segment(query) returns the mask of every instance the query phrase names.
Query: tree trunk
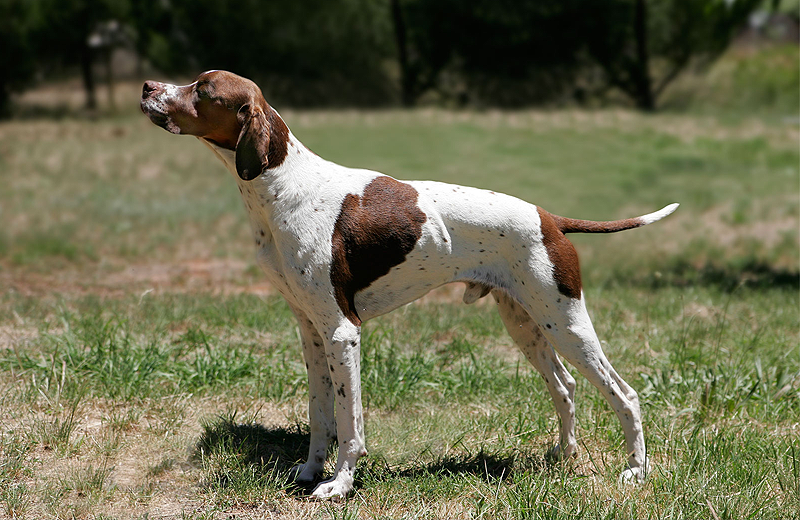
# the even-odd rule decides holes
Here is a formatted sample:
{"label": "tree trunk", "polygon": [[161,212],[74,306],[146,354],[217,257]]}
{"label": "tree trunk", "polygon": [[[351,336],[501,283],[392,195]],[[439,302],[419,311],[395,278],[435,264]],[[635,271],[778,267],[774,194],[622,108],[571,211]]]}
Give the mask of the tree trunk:
{"label": "tree trunk", "polygon": [[109,109],[114,113],[116,109],[114,91],[113,62],[113,46],[109,45],[104,50],[104,57],[106,77],[105,79],[107,84]]}
{"label": "tree trunk", "polygon": [[390,5],[400,68],[401,98],[403,106],[410,107],[414,105],[416,96],[414,90],[415,79],[410,66],[408,55],[408,46],[405,22],[400,5],[399,0],[391,0]]}
{"label": "tree trunk", "polygon": [[655,102],[649,70],[649,56],[647,44],[647,23],[646,0],[636,0],[635,4],[634,23],[634,27],[636,54],[635,61],[631,73],[631,77],[634,89],[634,97],[637,107],[643,110],[652,111],[655,109]]}
{"label": "tree trunk", "polygon": [[93,59],[93,50],[87,45],[85,45],[81,53],[81,70],[84,87],[86,95],[86,110],[95,110],[97,107],[97,103],[95,85],[92,67]]}
{"label": "tree trunk", "polygon": [[11,98],[10,91],[4,83],[0,81],[0,119],[5,118],[10,115],[11,109]]}

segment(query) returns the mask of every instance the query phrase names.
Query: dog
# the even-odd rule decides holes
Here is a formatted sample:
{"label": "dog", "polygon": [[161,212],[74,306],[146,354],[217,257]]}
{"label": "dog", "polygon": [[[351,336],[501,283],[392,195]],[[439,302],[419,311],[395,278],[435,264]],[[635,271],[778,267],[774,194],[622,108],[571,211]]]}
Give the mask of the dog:
{"label": "dog", "polygon": [[550,455],[565,458],[576,454],[574,380],[556,353],[564,357],[602,393],[618,417],[625,435],[628,462],[620,480],[640,483],[649,471],[637,393],[620,377],[604,355],[585,306],[577,253],[565,233],[614,233],[652,223],[672,213],[679,204],[671,204],[652,214],[607,223],[560,217],[514,197],[490,191],[430,181],[403,182],[374,171],[347,168],[322,159],[305,147],[290,131],[282,118],[266,101],[256,83],[229,72],[215,70],[201,73],[193,83],[182,86],[148,81],[142,86],[141,109],[157,125],[172,133],[196,136],[224,164],[236,181],[248,214],[257,250],[257,262],[298,319],[303,354],[308,371],[310,444],[307,461],[291,470],[295,481],[313,483],[321,476],[329,444],[336,438],[340,447],[334,475],[316,486],[311,495],[320,498],[343,497],[352,491],[357,460],[366,455],[360,381],[360,345],[361,323],[418,299],[432,289],[451,282],[465,282],[464,302],[468,304],[492,293],[507,331],[533,366],[540,372],[554,401],[561,426],[559,441]]}

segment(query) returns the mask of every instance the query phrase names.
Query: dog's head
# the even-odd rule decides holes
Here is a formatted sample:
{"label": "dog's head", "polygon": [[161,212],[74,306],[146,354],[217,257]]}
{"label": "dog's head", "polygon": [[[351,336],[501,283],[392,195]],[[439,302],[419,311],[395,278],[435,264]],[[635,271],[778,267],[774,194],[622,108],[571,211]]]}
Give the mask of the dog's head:
{"label": "dog's head", "polygon": [[259,88],[254,82],[229,72],[216,70],[201,73],[193,83],[181,86],[152,81],[144,82],[140,105],[143,112],[157,125],[172,133],[193,135],[222,148],[235,151],[237,172],[242,179],[252,180],[265,170],[279,166],[285,157],[288,138],[288,129],[280,117],[266,102]]}

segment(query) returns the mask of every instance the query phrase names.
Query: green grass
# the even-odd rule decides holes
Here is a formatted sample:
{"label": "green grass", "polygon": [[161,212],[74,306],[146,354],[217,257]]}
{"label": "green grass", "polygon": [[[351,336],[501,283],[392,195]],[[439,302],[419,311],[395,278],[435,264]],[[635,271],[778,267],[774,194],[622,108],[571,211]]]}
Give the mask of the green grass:
{"label": "green grass", "polygon": [[666,90],[662,106],[669,110],[717,111],[724,110],[728,115],[738,116],[755,111],[769,114],[775,117],[797,117],[800,110],[800,97],[797,92],[800,81],[800,70],[797,65],[800,53],[797,45],[788,43],[783,45],[746,46],[734,47],[708,69],[695,74],[685,74]]}
{"label": "green grass", "polygon": [[[682,517],[708,516],[711,507],[720,518],[776,518],[798,508],[800,453],[796,425],[800,419],[800,364],[796,291],[783,289],[635,288],[589,289],[595,323],[618,370],[640,391],[648,444],[657,471],[641,489],[616,485],[616,476],[624,463],[622,435],[616,419],[596,390],[578,377],[578,418],[581,454],[575,464],[553,465],[542,457],[557,435],[557,424],[545,386],[513,348],[491,306],[465,307],[447,303],[412,306],[368,324],[364,333],[363,372],[369,455],[357,473],[358,490],[347,506],[318,507],[321,518],[357,513],[359,518],[436,517],[446,509],[463,518]],[[199,417],[203,430],[193,435],[190,460],[203,484],[195,499],[224,512],[267,502],[290,505],[299,492],[286,481],[286,471],[303,457],[307,443],[304,413],[281,419],[250,407],[249,401],[301,407],[307,395],[302,363],[288,309],[278,298],[163,295],[150,298],[144,311],[136,298],[102,302],[91,296],[32,308],[29,301],[6,302],[5,309],[26,322],[42,323],[51,318],[63,332],[43,330],[39,339],[2,352],[0,366],[6,378],[4,408],[34,420],[6,431],[1,497],[9,510],[19,507],[19,480],[32,491],[30,509],[50,497],[71,511],[88,511],[132,492],[114,484],[113,466],[124,463],[125,446],[99,446],[82,431],[81,410],[102,403],[130,404],[133,411],[105,414],[104,429],[139,442],[187,431],[180,419],[171,427],[146,429],[144,422],[168,421],[175,410],[159,410],[159,401],[180,395],[194,401],[224,396],[218,412]],[[49,485],[18,477],[40,470],[30,453],[88,460],[88,464]],[[175,475],[175,447],[147,467],[147,475]],[[44,411],[39,420],[24,409]],[[170,324],[193,323],[184,330]]]}
{"label": "green grass", "polygon": [[[554,213],[583,218],[608,219],[648,212],[674,201],[683,203],[679,213],[659,231],[644,231],[611,237],[576,237],[586,254],[606,255],[622,246],[637,253],[605,262],[585,262],[588,277],[598,275],[595,266],[607,263],[627,267],[629,258],[644,261],[666,257],[727,268],[731,260],[749,254],[754,261],[795,268],[798,261],[795,227],[799,211],[797,128],[750,118],[729,123],[715,118],[668,114],[645,116],[620,111],[491,113],[385,112],[366,114],[336,113],[284,114],[291,128],[308,146],[326,158],[349,165],[376,169],[403,179],[433,179],[508,192],[542,205]],[[0,267],[40,275],[72,268],[86,270],[82,283],[95,283],[135,262],[168,263],[198,258],[247,259],[253,257],[245,215],[232,181],[203,146],[191,137],[174,137],[153,126],[139,114],[124,114],[115,119],[100,121],[15,122],[0,128],[3,141],[2,169],[5,188],[0,196],[4,225],[0,233]],[[687,227],[680,242],[663,240],[664,228]],[[244,273],[245,284],[256,276]]]}
{"label": "green grass", "polygon": [[581,255],[588,306],[605,350],[619,372],[640,393],[647,443],[655,470],[643,487],[622,486],[615,481],[626,460],[618,421],[598,392],[577,375],[578,458],[566,464],[551,463],[544,456],[557,436],[558,424],[547,389],[512,344],[491,304],[460,305],[460,294],[447,291],[366,324],[363,331],[362,372],[369,456],[358,466],[356,493],[340,504],[310,502],[286,477],[307,451],[307,387],[297,327],[287,305],[266,286],[256,267],[245,214],[229,174],[192,138],[170,136],[130,109],[103,120],[16,121],[0,124],[0,416],[0,517],[23,518],[484,518],[788,518],[800,516],[800,280],[798,128],[774,116],[781,105],[762,114],[712,113],[642,115],[621,110],[458,113],[433,110],[368,112],[283,112],[294,133],[319,155],[348,165],[373,168],[404,179],[433,179],[506,191],[563,215],[601,220],[649,212],[675,200],[683,204],[674,216],[646,229],[611,236],[573,237]]}

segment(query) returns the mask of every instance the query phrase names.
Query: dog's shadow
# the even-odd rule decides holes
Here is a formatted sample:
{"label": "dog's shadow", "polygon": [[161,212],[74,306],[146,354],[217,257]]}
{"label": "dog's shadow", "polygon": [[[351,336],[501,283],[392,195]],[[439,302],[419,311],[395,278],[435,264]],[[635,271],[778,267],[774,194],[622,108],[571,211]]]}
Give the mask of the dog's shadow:
{"label": "dog's shadow", "polygon": [[482,448],[476,453],[461,453],[435,457],[433,461],[424,461],[417,464],[405,464],[403,469],[393,469],[386,464],[376,460],[373,464],[366,466],[376,475],[385,475],[389,478],[414,479],[433,476],[434,477],[467,475],[479,477],[487,481],[504,480],[511,478],[514,474],[521,471],[530,472],[541,472],[547,467],[543,458],[531,453],[512,450],[499,450],[491,453]]}
{"label": "dog's shadow", "polygon": [[[268,428],[255,422],[237,422],[235,416],[222,416],[204,426],[204,431],[196,443],[191,456],[194,462],[202,464],[209,472],[230,473],[209,463],[214,458],[227,460],[240,468],[247,467],[266,478],[286,480],[284,488],[291,494],[301,496],[309,494],[319,481],[306,484],[291,483],[288,478],[289,470],[304,460],[308,453],[309,437],[307,429],[303,426]],[[358,489],[366,483],[392,479],[413,480],[418,478],[469,475],[492,481],[509,479],[517,472],[528,472],[539,473],[547,470],[550,465],[543,457],[530,451],[506,450],[491,452],[482,449],[476,453],[459,453],[403,464],[399,467],[392,467],[383,457],[370,456],[360,465],[355,484]],[[212,474],[211,478],[225,486],[225,481]]]}
{"label": "dog's shadow", "polygon": [[287,474],[291,468],[303,461],[308,452],[309,440],[309,431],[299,424],[292,427],[276,427],[268,428],[254,421],[239,421],[235,414],[221,415],[203,425],[203,432],[195,444],[190,456],[191,461],[200,465],[209,472],[212,480],[216,479],[215,472],[226,473],[231,469],[250,467],[260,475],[280,475]]}

